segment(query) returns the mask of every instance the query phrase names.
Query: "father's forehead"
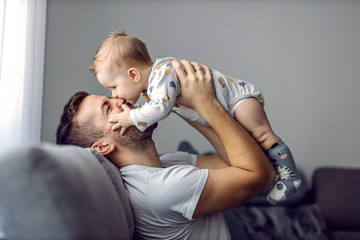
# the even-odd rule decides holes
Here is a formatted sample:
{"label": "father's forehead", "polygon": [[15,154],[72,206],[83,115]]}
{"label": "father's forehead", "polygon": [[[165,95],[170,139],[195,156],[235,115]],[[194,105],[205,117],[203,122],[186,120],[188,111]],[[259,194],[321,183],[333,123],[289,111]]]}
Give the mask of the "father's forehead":
{"label": "father's forehead", "polygon": [[108,98],[108,97],[96,95],[90,95],[86,97],[85,97],[80,105],[80,107],[77,115],[77,119],[80,121],[86,121],[91,120],[98,116],[100,117],[101,113],[102,113],[101,109],[102,105]]}

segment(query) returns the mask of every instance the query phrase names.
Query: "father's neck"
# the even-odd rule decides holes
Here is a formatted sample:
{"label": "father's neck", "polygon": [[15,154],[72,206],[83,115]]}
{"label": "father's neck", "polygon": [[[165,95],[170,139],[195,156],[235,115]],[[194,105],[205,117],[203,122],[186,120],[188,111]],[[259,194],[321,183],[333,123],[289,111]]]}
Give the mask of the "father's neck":
{"label": "father's neck", "polygon": [[155,145],[154,141],[149,141],[146,145],[142,150],[132,150],[134,149],[123,148],[119,147],[119,150],[114,152],[114,154],[112,157],[117,165],[120,168],[131,165],[140,165],[152,167],[162,167]]}

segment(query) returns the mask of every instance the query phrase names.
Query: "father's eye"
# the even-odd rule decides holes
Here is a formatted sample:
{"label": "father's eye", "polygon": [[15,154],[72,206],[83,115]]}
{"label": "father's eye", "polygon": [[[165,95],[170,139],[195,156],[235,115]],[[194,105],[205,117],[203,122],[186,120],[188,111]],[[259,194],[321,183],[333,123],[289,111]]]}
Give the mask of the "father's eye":
{"label": "father's eye", "polygon": [[110,111],[112,109],[108,106],[106,110],[107,115]]}

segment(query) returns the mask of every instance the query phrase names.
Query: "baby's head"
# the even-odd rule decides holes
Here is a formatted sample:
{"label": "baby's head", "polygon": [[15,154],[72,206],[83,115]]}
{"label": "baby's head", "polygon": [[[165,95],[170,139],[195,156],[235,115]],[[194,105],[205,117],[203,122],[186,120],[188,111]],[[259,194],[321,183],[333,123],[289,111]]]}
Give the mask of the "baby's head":
{"label": "baby's head", "polygon": [[100,45],[95,56],[90,70],[97,78],[101,85],[107,88],[111,91],[114,98],[121,98],[133,104],[137,101],[141,92],[146,89],[148,76],[147,75],[149,66],[151,68],[152,62],[145,44],[140,40],[123,32],[114,31],[106,37]]}

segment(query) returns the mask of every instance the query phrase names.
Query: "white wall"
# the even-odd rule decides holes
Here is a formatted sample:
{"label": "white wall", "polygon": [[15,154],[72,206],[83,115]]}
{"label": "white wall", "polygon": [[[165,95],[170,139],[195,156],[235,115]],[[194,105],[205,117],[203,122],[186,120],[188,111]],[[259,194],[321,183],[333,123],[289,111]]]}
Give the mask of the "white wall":
{"label": "white wall", "polygon": [[[275,132],[285,140],[293,151],[298,167],[304,170],[308,179],[316,167],[326,165],[335,165],[360,167],[359,149],[360,123],[359,91],[360,85],[360,1],[339,0],[271,1],[206,1],[202,0],[184,1],[138,1],[126,1],[104,0],[100,1],[68,0],[48,0],[46,52],[42,140],[55,142],[54,134],[64,104],[75,91],[84,90],[99,94],[110,94],[98,84],[96,80],[87,69],[101,40],[112,30],[121,28],[146,42],[153,58],[158,57],[171,56],[198,61],[232,76],[254,83],[264,93],[266,102],[265,107]],[[160,127],[155,134],[155,140],[160,153],[176,150],[178,143],[186,138],[202,152],[210,150],[210,146],[203,138],[174,115],[160,123]]]}

